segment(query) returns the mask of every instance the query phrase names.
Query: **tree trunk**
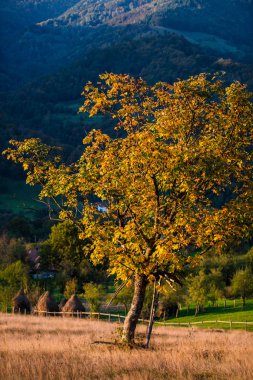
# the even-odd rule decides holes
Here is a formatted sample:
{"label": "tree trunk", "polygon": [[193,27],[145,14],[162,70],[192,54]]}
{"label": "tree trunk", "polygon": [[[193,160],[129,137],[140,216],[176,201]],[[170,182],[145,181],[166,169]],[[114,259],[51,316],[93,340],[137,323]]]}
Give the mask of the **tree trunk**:
{"label": "tree trunk", "polygon": [[124,324],[122,337],[122,341],[126,343],[130,343],[134,341],[134,339],[135,331],[138,320],[140,316],[143,305],[147,283],[147,279],[145,276],[141,275],[135,275],[134,286],[134,293],[130,309],[125,320]]}

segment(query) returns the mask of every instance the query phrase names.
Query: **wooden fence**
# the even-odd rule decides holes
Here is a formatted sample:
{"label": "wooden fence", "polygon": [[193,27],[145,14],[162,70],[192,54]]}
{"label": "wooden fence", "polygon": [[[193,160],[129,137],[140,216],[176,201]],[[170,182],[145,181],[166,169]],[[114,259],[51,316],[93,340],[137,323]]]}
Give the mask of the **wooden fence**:
{"label": "wooden fence", "polygon": [[[115,322],[123,323],[126,317],[126,316],[120,314],[97,312],[90,312],[92,311],[84,312],[57,312],[39,311],[34,309],[31,315],[37,316],[42,315],[46,317],[55,317],[59,316],[64,317],[87,318],[92,319],[102,320],[110,322]],[[155,321],[154,324],[158,326],[169,326],[186,327],[191,328],[195,326],[211,325],[215,325],[216,329],[220,324],[227,325],[231,329],[237,325],[243,326],[247,332],[248,327],[253,325],[253,321],[236,321],[228,320],[230,321],[218,320],[202,320],[204,321],[186,322],[175,322],[159,321]],[[142,319],[138,319],[139,323],[148,324],[150,320]],[[8,313],[8,310],[5,311]]]}

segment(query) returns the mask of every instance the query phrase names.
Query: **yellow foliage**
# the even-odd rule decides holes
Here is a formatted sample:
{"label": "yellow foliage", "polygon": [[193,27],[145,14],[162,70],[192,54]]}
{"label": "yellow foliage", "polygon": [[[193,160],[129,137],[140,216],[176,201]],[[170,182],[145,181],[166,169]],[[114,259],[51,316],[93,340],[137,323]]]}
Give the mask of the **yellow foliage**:
{"label": "yellow foliage", "polygon": [[[196,266],[203,252],[213,246],[220,250],[233,241],[249,235],[253,222],[252,201],[253,197],[252,172],[252,153],[253,135],[252,131],[253,117],[251,98],[244,85],[237,82],[226,87],[217,75],[211,76],[203,74],[173,84],[159,83],[151,87],[143,80],[121,75],[107,73],[100,76],[100,81],[96,86],[89,81],[83,91],[84,103],[79,112],[87,112],[91,117],[98,114],[109,114],[116,122],[116,130],[122,129],[124,137],[112,138],[98,130],[91,131],[83,140],[84,150],[79,160],[71,165],[60,164],[58,155],[53,155],[53,150],[36,139],[31,139],[21,142],[11,141],[12,147],[5,152],[8,158],[23,165],[24,170],[30,169],[27,176],[29,184],[41,183],[42,187],[41,197],[50,199],[59,210],[59,218],[72,220],[79,226],[80,238],[92,240],[91,258],[95,264],[108,259],[110,272],[125,281],[132,273],[144,274],[151,280],[156,277],[178,273],[190,264]],[[219,197],[226,191],[234,195],[225,201],[223,207],[218,206]],[[103,200],[106,211],[102,212],[89,199]]]}

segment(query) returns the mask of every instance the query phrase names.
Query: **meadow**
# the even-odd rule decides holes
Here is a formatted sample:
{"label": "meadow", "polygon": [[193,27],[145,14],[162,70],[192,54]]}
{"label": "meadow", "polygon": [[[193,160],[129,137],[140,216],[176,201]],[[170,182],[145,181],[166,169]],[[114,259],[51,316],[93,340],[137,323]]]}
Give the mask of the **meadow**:
{"label": "meadow", "polygon": [[[251,299],[247,300],[244,308],[240,299],[234,300],[227,300],[225,309],[223,305],[222,300],[219,301],[219,305],[213,306],[206,306],[204,311],[202,311],[195,317],[195,309],[193,304],[188,311],[186,307],[184,307],[179,311],[178,318],[170,318],[165,322],[178,324],[185,324],[189,323],[191,324],[198,323],[200,327],[208,328],[210,327],[214,328],[216,327],[224,329],[245,329],[245,326],[248,331],[253,332],[253,300]],[[229,322],[232,322],[231,328]],[[213,321],[213,324],[208,322]],[[219,323],[215,323],[216,320]],[[220,322],[224,321],[224,323]]]}
{"label": "meadow", "polygon": [[[171,379],[201,380],[208,379],[232,379],[248,380],[253,378],[253,333],[241,331],[205,330],[194,328],[155,327],[149,350],[143,349],[141,345],[134,348],[121,347],[117,342],[118,337],[116,331],[120,324],[84,319],[61,318],[30,316],[23,316],[0,314],[0,378],[5,380],[22,379],[54,380],[95,379],[99,380],[108,379],[132,379],[136,380]],[[147,328],[141,324],[138,328],[138,341],[141,343]]]}

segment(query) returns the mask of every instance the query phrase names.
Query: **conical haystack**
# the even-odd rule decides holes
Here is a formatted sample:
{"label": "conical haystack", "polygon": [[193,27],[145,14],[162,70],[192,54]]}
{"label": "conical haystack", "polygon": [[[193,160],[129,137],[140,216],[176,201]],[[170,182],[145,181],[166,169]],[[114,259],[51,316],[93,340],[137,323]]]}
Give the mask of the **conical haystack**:
{"label": "conical haystack", "polygon": [[62,298],[58,306],[59,306],[59,310],[62,311],[63,308],[67,302],[67,299],[66,298]]}
{"label": "conical haystack", "polygon": [[20,289],[20,290],[17,294],[13,299],[13,309],[14,313],[16,313],[29,314],[31,311],[31,305],[26,295],[25,294],[23,289]]}
{"label": "conical haystack", "polygon": [[47,291],[41,296],[37,304],[36,310],[41,313],[38,314],[43,314],[42,312],[48,313],[52,313],[59,312],[59,308],[57,304],[53,298],[52,297],[49,291]]}
{"label": "conical haystack", "polygon": [[70,316],[74,314],[77,315],[78,312],[85,312],[85,309],[82,303],[78,297],[76,296],[78,295],[72,295],[65,305],[62,310],[65,314],[66,312],[65,316]]}

